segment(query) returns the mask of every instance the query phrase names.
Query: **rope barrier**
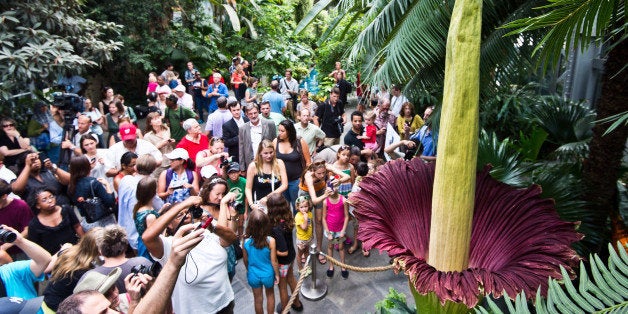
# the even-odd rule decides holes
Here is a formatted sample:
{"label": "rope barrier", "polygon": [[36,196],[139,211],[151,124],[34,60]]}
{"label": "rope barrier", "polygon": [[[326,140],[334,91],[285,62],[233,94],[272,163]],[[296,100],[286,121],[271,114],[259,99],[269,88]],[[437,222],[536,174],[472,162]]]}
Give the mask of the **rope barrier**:
{"label": "rope barrier", "polygon": [[[346,269],[358,272],[378,272],[383,271],[390,270],[394,269],[396,262],[391,265],[375,267],[359,267],[346,264],[341,262],[326,254],[322,252],[317,253],[325,256],[328,261],[336,265]],[[294,291],[292,293],[287,305],[286,305],[281,313],[285,314],[289,313],[292,305],[296,298],[299,294],[302,284],[306,277],[311,274],[310,259],[312,255],[308,255],[306,262],[302,269]]]}

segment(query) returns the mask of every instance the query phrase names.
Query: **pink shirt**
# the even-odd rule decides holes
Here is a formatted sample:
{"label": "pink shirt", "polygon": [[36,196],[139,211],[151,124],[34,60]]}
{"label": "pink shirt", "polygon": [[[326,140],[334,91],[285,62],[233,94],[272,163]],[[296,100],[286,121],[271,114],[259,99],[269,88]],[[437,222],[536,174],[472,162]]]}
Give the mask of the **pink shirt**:
{"label": "pink shirt", "polygon": [[328,227],[329,231],[334,232],[341,232],[344,225],[345,216],[344,215],[344,197],[341,195],[339,195],[339,199],[337,203],[332,203],[329,198],[326,199],[327,211],[326,220]]}

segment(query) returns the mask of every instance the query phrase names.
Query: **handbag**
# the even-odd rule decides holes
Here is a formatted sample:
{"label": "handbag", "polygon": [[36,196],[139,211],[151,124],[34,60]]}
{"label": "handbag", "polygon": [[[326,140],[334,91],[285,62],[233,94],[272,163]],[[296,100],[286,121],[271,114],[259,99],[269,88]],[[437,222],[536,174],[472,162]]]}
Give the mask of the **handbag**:
{"label": "handbag", "polygon": [[93,188],[93,180],[90,184],[90,189],[92,194],[92,198],[87,198],[81,203],[83,209],[81,213],[85,218],[88,223],[93,223],[111,214],[110,208],[106,208],[99,197],[95,195]]}

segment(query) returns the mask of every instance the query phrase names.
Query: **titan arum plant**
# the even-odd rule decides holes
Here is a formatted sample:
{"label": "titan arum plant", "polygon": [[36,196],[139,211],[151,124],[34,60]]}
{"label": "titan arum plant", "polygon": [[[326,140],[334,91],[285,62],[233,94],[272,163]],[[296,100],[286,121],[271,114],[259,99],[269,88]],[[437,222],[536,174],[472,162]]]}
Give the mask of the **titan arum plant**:
{"label": "titan arum plant", "polygon": [[527,189],[516,189],[491,178],[487,168],[478,174],[476,167],[479,126],[479,73],[482,0],[457,0],[454,6],[447,41],[444,93],[436,164],[425,164],[419,160],[390,162],[377,173],[364,179],[360,185],[362,191],[352,196],[360,226],[358,238],[362,240],[366,249],[375,247],[397,258],[399,265],[407,274],[418,312],[431,313],[451,313],[466,312],[477,304],[485,294],[500,297],[505,290],[510,296],[525,290],[526,295],[533,296],[539,286],[546,291],[548,276],[561,278],[560,265],[564,266],[570,275],[579,258],[569,245],[582,237],[575,230],[575,224],[561,221],[555,211],[552,200],[540,198],[541,188],[535,185]]}

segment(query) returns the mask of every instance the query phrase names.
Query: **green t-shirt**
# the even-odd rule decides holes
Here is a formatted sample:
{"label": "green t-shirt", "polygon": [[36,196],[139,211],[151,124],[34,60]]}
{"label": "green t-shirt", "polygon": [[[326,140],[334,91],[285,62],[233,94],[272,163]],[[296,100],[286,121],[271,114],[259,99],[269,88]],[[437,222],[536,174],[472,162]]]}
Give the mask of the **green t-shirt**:
{"label": "green t-shirt", "polygon": [[172,138],[178,142],[186,135],[186,131],[182,128],[182,122],[190,118],[195,118],[196,116],[194,112],[186,108],[180,106],[175,110],[168,108],[166,108],[165,115],[166,120],[169,121],[169,124]]}
{"label": "green t-shirt", "polygon": [[[244,205],[245,203],[245,195],[246,179],[240,176],[236,182],[231,181],[231,179],[227,178],[228,185],[229,189],[229,192],[233,192],[237,195],[236,200],[240,203]],[[240,214],[244,214],[244,206],[241,206],[242,210],[237,212]]]}

